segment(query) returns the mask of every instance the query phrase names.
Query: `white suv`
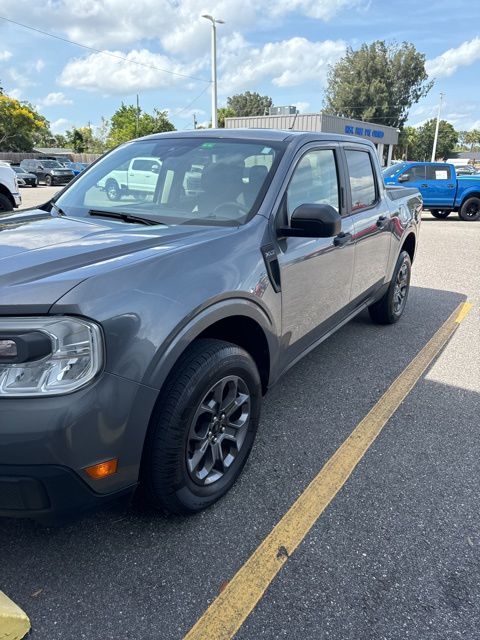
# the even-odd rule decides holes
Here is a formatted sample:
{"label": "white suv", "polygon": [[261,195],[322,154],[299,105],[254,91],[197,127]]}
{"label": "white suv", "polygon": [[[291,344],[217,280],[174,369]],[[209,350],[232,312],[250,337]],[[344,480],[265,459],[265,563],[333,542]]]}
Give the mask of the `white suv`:
{"label": "white suv", "polygon": [[0,160],[0,213],[10,211],[20,205],[22,201],[18,189],[18,182],[16,174],[8,163],[2,162]]}

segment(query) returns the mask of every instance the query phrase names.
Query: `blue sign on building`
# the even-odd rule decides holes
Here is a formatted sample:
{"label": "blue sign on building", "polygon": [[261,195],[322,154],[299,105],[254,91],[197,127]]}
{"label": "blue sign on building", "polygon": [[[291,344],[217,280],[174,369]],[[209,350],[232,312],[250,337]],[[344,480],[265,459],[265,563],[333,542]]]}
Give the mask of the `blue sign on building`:
{"label": "blue sign on building", "polygon": [[350,125],[345,125],[345,134],[373,137],[381,140],[384,136],[384,132],[380,130],[376,130],[368,128],[359,127],[355,127]]}

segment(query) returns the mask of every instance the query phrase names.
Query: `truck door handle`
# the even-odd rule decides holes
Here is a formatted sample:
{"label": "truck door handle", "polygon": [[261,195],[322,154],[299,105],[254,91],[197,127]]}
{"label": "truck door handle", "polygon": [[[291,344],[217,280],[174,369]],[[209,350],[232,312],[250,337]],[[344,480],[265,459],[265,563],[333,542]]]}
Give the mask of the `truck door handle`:
{"label": "truck door handle", "polygon": [[450,184],[446,186],[450,189],[456,188],[455,187],[455,185],[454,184]]}
{"label": "truck door handle", "polygon": [[381,229],[386,228],[384,227],[388,226],[389,220],[387,216],[386,215],[381,215],[377,220],[376,222],[376,226]]}
{"label": "truck door handle", "polygon": [[421,184],[420,187],[423,188],[428,188],[428,184]]}
{"label": "truck door handle", "polygon": [[349,233],[344,233],[342,232],[335,237],[334,240],[333,244],[338,247],[343,246],[349,242],[353,236]]}

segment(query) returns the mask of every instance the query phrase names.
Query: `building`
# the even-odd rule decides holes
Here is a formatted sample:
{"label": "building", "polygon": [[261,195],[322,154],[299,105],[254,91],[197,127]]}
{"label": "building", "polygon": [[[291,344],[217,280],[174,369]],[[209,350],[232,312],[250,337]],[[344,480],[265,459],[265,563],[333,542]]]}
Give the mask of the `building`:
{"label": "building", "polygon": [[376,146],[381,165],[390,165],[392,158],[393,146],[398,143],[399,132],[396,128],[367,122],[340,117],[323,113],[314,113],[310,114],[272,115],[225,118],[225,128],[266,128],[301,131],[317,131],[327,133],[347,134],[354,135],[371,140]]}

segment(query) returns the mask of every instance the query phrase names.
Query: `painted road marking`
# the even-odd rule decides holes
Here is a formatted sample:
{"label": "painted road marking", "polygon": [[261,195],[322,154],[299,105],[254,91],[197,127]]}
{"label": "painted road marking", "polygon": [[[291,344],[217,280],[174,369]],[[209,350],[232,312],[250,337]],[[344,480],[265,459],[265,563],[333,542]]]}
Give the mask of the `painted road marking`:
{"label": "painted road marking", "polygon": [[30,629],[30,622],[28,616],[11,600],[2,592],[0,590],[0,638],[7,640],[19,640],[25,636]]}
{"label": "painted road marking", "polygon": [[276,575],[347,480],[357,465],[390,418],[395,412],[425,371],[449,340],[470,309],[472,304],[466,302],[460,304],[446,321],[388,389],[365,417],[326,463],[318,474],[218,596],[186,635],[184,640],[229,640],[235,635],[257,604]]}

